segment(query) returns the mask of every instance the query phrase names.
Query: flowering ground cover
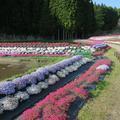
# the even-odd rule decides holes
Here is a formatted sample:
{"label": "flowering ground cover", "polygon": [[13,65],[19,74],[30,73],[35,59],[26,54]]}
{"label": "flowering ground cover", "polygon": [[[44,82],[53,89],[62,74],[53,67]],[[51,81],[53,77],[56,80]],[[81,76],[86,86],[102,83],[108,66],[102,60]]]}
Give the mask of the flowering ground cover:
{"label": "flowering ground cover", "polygon": [[89,91],[86,88],[91,84],[99,82],[99,78],[102,74],[106,73],[109,68],[110,64],[111,66],[111,61],[107,59],[102,59],[104,60],[99,60],[91,67],[90,67],[88,71],[87,71],[83,74],[77,78],[73,81],[61,88],[54,92],[49,94],[46,98],[36,104],[34,107],[27,110],[23,112],[23,113],[19,118],[18,116],[17,120],[31,120],[35,119],[52,120],[66,120],[70,117],[68,115],[67,117],[67,112],[72,102],[75,101],[76,98],[79,97],[83,99],[87,99],[89,95]]}
{"label": "flowering ground cover", "polygon": [[58,62],[68,57],[44,57],[40,56],[42,57],[37,56],[39,57],[0,57],[0,81],[6,81],[4,80],[15,79],[13,78],[18,77],[31,72],[36,70],[37,68],[46,66],[47,65],[53,64]]}
{"label": "flowering ground cover", "polygon": [[98,49],[94,52],[91,54],[95,57],[100,56],[102,56],[112,47],[108,46],[103,49],[102,47],[102,49],[100,48]]}
{"label": "flowering ground cover", "polygon": [[[22,101],[21,102],[19,105],[21,106],[19,107],[18,105],[18,107],[15,111],[11,110],[13,111],[4,111],[4,114],[2,115],[1,116],[2,119],[6,120],[8,119],[8,118],[6,119],[5,118],[10,115],[12,117],[9,117],[9,119],[12,119],[14,115],[15,116],[19,114],[19,112],[21,112],[32,105],[33,105],[40,100],[40,99],[45,97],[46,95],[54,90],[58,89],[58,87],[61,87],[73,80],[79,73],[85,72],[85,69],[86,71],[89,67],[90,65],[91,67],[91,63],[88,63],[88,64],[81,66],[78,71],[74,72],[69,75],[68,75],[64,78],[63,78],[57,82],[53,85],[50,85],[47,89],[43,90],[38,94],[37,95],[33,95],[31,96],[30,94],[30,98],[28,100]],[[71,69],[70,71],[72,72]]]}
{"label": "flowering ground cover", "polygon": [[89,39],[83,40],[76,40],[77,44],[78,43],[84,44],[83,48],[84,46],[84,49],[87,48],[87,50],[91,51],[91,53],[94,57],[101,56],[108,50],[111,48],[107,43],[107,41],[102,40],[104,39],[99,40],[90,38]]}
{"label": "flowering ground cover", "polygon": [[[9,56],[16,57],[20,58],[21,56],[25,56],[27,60],[35,58],[42,64],[42,66],[34,67],[34,69],[31,69],[24,74],[19,76],[16,76],[3,82],[0,82],[0,116],[3,120],[7,120],[9,115],[11,116],[10,119],[17,118],[17,120],[66,120],[70,117],[68,113],[70,107],[78,98],[80,103],[81,104],[89,98],[93,86],[95,87],[101,80],[110,68],[112,62],[108,59],[103,57],[96,59],[96,56],[100,56],[104,54],[109,48],[107,44],[100,42],[101,43],[94,42],[88,46],[88,45],[81,46],[80,44],[76,43],[24,43],[26,44],[20,43],[0,43],[0,52],[1,56]],[[46,57],[39,57],[41,56],[48,56]],[[63,56],[70,56],[68,57],[61,57]],[[27,57],[31,55],[33,57]],[[44,60],[41,62],[41,58]],[[22,58],[21,61],[25,61]],[[34,61],[30,61],[30,63]]]}
{"label": "flowering ground cover", "polygon": [[[44,68],[40,68],[36,70],[37,71],[31,73],[18,78],[17,78],[18,80],[9,81],[0,83],[1,87],[6,84],[6,85],[10,83],[11,84],[15,83],[14,84],[14,85],[16,84],[17,89],[22,89],[20,88],[26,87],[27,84],[33,84],[31,83],[35,84],[38,81],[44,80],[45,76],[50,75],[55,73],[60,77],[65,77],[68,73],[73,71],[77,70],[79,66],[81,66],[82,63],[83,65],[86,59],[87,61],[87,59],[81,57],[83,56],[76,56],[74,57],[73,57],[69,59],[64,60],[58,63],[53,65],[47,66]],[[48,82],[50,82],[49,78],[48,77]],[[70,70],[70,67],[72,71],[68,71]],[[66,69],[66,71],[64,70],[63,72],[63,69]],[[1,92],[0,92],[1,95],[3,93]],[[79,63],[80,61],[81,63],[80,65]],[[66,72],[67,71],[69,72]],[[64,73],[64,76],[63,75]],[[1,89],[2,91],[2,88]]]}
{"label": "flowering ground cover", "polygon": [[[119,69],[120,71],[120,66],[119,61],[113,53],[117,51],[115,49],[111,49],[104,55],[106,56],[113,61],[114,64],[113,64],[111,73],[106,76],[105,79],[106,83],[104,81],[104,84],[102,83],[100,87],[99,85],[95,92],[92,94],[96,96],[95,97],[89,100],[85,106],[79,111],[78,118],[76,119],[81,120],[119,120],[120,118],[119,114],[120,108],[120,94],[119,96],[120,90],[120,74]],[[106,84],[107,84],[108,85],[104,85]],[[101,89],[102,87],[102,91]]]}
{"label": "flowering ground cover", "polygon": [[[47,89],[49,85],[53,85],[62,78],[66,77],[66,76],[72,72],[76,71],[81,65],[85,64],[90,61],[92,61],[87,58],[83,58],[82,56],[74,56],[74,57],[64,60],[56,64],[48,66],[44,68],[40,68],[30,74],[25,75],[21,77],[15,79],[11,81],[7,81],[3,82],[0,83],[0,98],[1,96],[0,102],[3,106],[3,111],[8,110],[14,110],[18,105],[20,100],[21,102],[27,99],[29,99],[30,96],[35,94],[39,94],[40,93],[42,89]],[[9,95],[11,96],[6,96],[5,98],[5,95]],[[13,101],[15,102],[12,102]]]}
{"label": "flowering ground cover", "polygon": [[23,56],[66,56],[73,55],[75,52],[80,46],[80,44],[76,43],[47,43],[37,42],[34,42],[30,43],[0,43],[0,56],[17,56],[15,57],[20,56],[18,57]]}
{"label": "flowering ground cover", "polygon": [[[6,56],[21,57],[38,56],[52,56],[50,57],[57,56],[55,57],[60,56],[69,56],[78,55],[82,55],[86,57],[91,57],[91,53],[94,52],[97,46],[91,47],[93,46],[83,46],[79,43],[50,43],[34,42],[32,43],[0,43],[0,56],[2,57]],[[107,45],[103,46],[102,47],[102,48],[106,46]],[[100,47],[100,44],[99,45]]]}
{"label": "flowering ground cover", "polygon": [[[94,48],[92,48],[89,46],[82,46],[78,43],[48,43],[36,42],[26,43],[22,42],[24,43],[0,43],[0,63],[0,81],[9,79],[10,78],[13,76],[21,76],[21,74],[23,74],[29,71],[32,71],[37,68],[48,64],[54,63],[55,60],[56,62],[65,58],[76,55],[82,55],[86,57],[91,58],[92,57],[92,53],[94,50]],[[11,57],[5,57],[7,56],[13,56]],[[51,58],[48,60],[47,56],[48,57]],[[46,57],[44,57],[45,55]],[[5,61],[7,62],[4,62]],[[12,62],[13,61],[15,62]]]}
{"label": "flowering ground cover", "polygon": [[[100,50],[103,49],[104,51],[109,48],[107,44],[106,44],[102,41],[92,40],[87,40],[87,44],[90,41],[90,42],[89,46],[83,45],[85,46],[80,46],[82,45],[78,42],[74,43],[40,43],[42,42],[34,43],[0,43],[0,55],[1,57],[6,56],[21,57],[26,56],[24,57],[35,56],[52,56],[50,57],[57,56],[55,57],[60,56],[69,56],[78,55],[82,55],[86,57],[88,57],[90,58],[92,53],[97,52],[97,53],[93,54],[95,55],[99,55],[100,53],[96,50]],[[101,52],[102,55],[103,52]]]}

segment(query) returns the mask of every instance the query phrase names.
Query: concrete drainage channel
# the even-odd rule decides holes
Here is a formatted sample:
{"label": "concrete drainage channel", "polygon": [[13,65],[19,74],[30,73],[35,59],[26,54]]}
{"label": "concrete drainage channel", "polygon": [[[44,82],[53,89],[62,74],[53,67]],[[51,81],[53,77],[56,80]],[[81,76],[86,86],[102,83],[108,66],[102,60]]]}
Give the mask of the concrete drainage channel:
{"label": "concrete drainage channel", "polygon": [[[76,71],[72,73],[65,78],[57,82],[55,85],[49,86],[49,88],[44,90],[40,93],[39,94],[30,96],[30,98],[19,105],[18,108],[17,108],[13,111],[6,111],[1,115],[0,116],[0,120],[12,120],[19,116],[23,111],[33,106],[38,102],[43,99],[50,93],[57,90],[58,89],[62,87],[67,84],[73,80],[81,74],[83,73],[91,67],[94,63],[95,62],[90,62],[82,66]],[[70,120],[75,120],[73,119],[72,119]]]}

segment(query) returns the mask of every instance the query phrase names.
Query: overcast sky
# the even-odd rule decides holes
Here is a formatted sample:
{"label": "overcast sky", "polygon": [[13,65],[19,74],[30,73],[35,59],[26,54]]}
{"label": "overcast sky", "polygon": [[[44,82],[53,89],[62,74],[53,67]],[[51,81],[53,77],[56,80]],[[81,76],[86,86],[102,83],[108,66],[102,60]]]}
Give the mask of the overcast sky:
{"label": "overcast sky", "polygon": [[101,4],[102,3],[108,5],[106,6],[110,6],[120,8],[120,0],[93,0],[93,2],[100,3]]}

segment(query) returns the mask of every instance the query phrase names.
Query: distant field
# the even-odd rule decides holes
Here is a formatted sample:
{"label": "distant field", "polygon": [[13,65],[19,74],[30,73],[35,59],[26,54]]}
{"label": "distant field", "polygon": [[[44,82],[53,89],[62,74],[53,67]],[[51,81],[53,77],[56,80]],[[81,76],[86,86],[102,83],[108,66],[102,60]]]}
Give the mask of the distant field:
{"label": "distant field", "polygon": [[25,73],[34,71],[36,68],[52,64],[62,60],[66,58],[67,57],[0,57],[0,81],[7,80],[9,78],[21,75]]}

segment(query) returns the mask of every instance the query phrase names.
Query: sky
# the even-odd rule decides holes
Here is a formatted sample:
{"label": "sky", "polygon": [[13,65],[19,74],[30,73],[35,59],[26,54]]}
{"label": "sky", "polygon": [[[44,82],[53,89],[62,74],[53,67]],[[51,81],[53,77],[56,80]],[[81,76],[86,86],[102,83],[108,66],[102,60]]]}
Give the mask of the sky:
{"label": "sky", "polygon": [[120,0],[94,0],[92,1],[98,3],[96,4],[101,4],[102,3],[108,6],[110,6],[120,8]]}

